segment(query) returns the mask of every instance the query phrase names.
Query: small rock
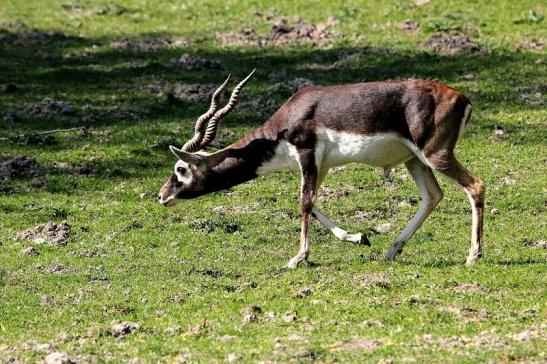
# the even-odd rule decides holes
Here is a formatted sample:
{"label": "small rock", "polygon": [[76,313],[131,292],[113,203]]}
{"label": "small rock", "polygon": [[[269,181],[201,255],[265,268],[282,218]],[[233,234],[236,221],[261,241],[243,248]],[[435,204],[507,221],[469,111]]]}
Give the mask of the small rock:
{"label": "small rock", "polygon": [[283,314],[282,318],[284,322],[289,323],[293,322],[297,320],[297,313],[293,310],[289,311],[288,311]]}
{"label": "small rock", "polygon": [[110,333],[115,337],[122,337],[131,333],[139,329],[139,325],[135,323],[131,322],[121,322],[121,323],[114,321],[111,325]]}
{"label": "small rock", "polygon": [[74,363],[74,359],[73,361],[66,353],[62,352],[53,352],[49,354],[44,358],[44,364],[63,364]]}
{"label": "small rock", "polygon": [[490,212],[492,216],[493,215],[496,215],[500,213],[500,210],[496,208],[492,208]]}
{"label": "small rock", "polygon": [[306,287],[296,292],[295,296],[298,297],[303,298],[312,294],[312,290],[310,287]]}
{"label": "small rock", "polygon": [[23,250],[23,254],[28,255],[39,255],[39,254],[38,250],[34,247],[33,246],[29,246]]}

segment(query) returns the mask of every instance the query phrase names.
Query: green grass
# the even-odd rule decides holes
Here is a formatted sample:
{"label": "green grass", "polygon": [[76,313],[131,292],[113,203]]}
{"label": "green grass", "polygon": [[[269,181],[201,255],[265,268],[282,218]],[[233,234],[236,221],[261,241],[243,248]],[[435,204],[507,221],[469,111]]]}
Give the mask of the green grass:
{"label": "green grass", "polygon": [[[88,126],[89,134],[55,133],[55,144],[0,140],[0,156],[28,155],[47,167],[57,163],[88,164],[95,173],[81,177],[66,169],[49,170],[42,176],[48,185],[42,189],[32,188],[29,176],[2,183],[0,194],[0,360],[40,361],[47,353],[35,343],[45,343],[82,361],[117,362],[138,358],[145,362],[188,360],[192,362],[226,361],[231,356],[246,362],[324,361],[331,362],[542,362],[546,360],[547,251],[526,247],[527,243],[547,239],[546,125],[545,86],[547,75],[543,50],[522,48],[523,41],[547,39],[542,1],[434,1],[419,7],[412,1],[346,2],[241,1],[167,2],[153,1],[0,1],[0,85],[16,84],[15,93],[0,93],[0,138],[61,127]],[[220,83],[228,72],[240,78],[254,66],[259,70],[243,93],[243,101],[268,95],[280,105],[288,94],[268,91],[279,79],[268,78],[273,71],[286,70],[286,79],[304,77],[319,85],[414,77],[438,79],[471,96],[474,107],[472,120],[456,150],[460,161],[487,183],[484,259],[472,268],[464,266],[470,238],[471,213],[464,194],[440,177],[445,199],[406,247],[397,262],[387,264],[381,258],[397,234],[411,218],[418,207],[399,203],[420,197],[417,188],[401,166],[387,181],[378,169],[356,165],[328,176],[325,183],[334,190],[349,191],[347,196],[317,202],[327,215],[351,232],[365,232],[386,221],[392,224],[390,232],[370,236],[372,248],[339,242],[318,224],[313,222],[311,264],[289,272],[282,267],[298,251],[298,172],[281,172],[165,210],[154,200],[158,189],[170,173],[174,159],[163,144],[170,140],[185,141],[192,133],[194,120],[207,106],[207,102],[171,104],[144,86],[156,82],[170,88],[175,83]],[[283,48],[225,47],[215,40],[216,33],[250,26],[265,33],[272,24],[252,14],[270,12],[290,17],[298,14],[305,22],[322,23],[331,15],[340,20],[335,29],[346,35],[335,37],[326,49],[294,44]],[[488,54],[448,56],[426,52],[419,45],[440,28],[458,29],[470,35]],[[16,241],[17,232],[38,224],[65,219],[73,227],[69,244],[60,248],[34,244],[40,255],[32,256],[21,253],[31,242]],[[188,41],[183,48],[163,47],[150,53],[113,50],[110,45],[126,34],[132,39],[161,37]],[[266,120],[250,109],[236,111],[221,124],[221,137],[229,143]],[[47,119],[21,114],[26,105],[48,97],[74,103],[76,114]],[[186,52],[219,60],[226,69],[185,71],[171,67],[168,62]],[[365,53],[336,71],[326,70],[343,50],[357,50],[366,46],[385,47],[390,51]],[[44,36],[39,43],[5,41],[35,28],[40,31],[62,31],[69,37]],[[139,323],[139,330],[117,339],[109,334],[112,320]],[[261,307],[257,322],[244,322],[241,311],[250,306]],[[422,30],[414,34],[395,27],[402,20],[416,21]],[[212,208],[254,206],[247,211],[216,214]],[[301,299],[295,292],[310,286],[312,294]],[[296,321],[284,322],[283,314],[295,310]],[[20,118],[11,122],[3,116],[14,109]],[[517,340],[514,335],[528,330],[531,334],[528,340]],[[464,291],[462,284],[472,284],[483,289]],[[65,268],[59,272],[48,273],[55,264]],[[366,220],[356,217],[358,210],[368,213]],[[494,135],[496,126],[504,129],[504,135]]]}

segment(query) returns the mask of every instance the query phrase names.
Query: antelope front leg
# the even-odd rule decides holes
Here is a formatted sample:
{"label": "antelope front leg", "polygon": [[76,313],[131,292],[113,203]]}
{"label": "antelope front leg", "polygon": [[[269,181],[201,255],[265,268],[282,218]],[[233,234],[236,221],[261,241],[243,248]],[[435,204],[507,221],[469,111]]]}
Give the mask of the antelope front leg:
{"label": "antelope front leg", "polygon": [[307,260],[309,253],[309,234],[310,222],[312,215],[313,203],[318,175],[315,163],[313,151],[310,151],[306,153],[300,152],[300,164],[302,172],[302,176],[301,197],[300,201],[301,205],[301,221],[300,248],[298,254],[293,257],[287,264],[288,268],[293,269],[297,267],[300,262]]}

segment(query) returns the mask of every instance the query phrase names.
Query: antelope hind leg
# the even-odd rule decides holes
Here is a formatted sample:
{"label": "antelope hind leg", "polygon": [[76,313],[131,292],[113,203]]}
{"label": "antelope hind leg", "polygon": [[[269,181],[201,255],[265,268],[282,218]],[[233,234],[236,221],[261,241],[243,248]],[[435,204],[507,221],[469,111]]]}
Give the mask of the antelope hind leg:
{"label": "antelope hind leg", "polygon": [[312,215],[323,225],[337,238],[340,240],[369,246],[371,245],[366,235],[360,233],[354,234],[349,233],[337,226],[329,219],[317,208],[314,206],[312,209]]}

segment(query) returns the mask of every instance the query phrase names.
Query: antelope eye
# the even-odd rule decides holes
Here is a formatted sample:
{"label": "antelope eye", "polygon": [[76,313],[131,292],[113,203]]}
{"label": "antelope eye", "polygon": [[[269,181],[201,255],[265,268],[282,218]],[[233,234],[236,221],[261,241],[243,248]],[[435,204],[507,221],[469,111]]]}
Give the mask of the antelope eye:
{"label": "antelope eye", "polygon": [[181,166],[180,166],[178,167],[177,168],[177,172],[181,174],[182,175],[186,172],[186,168],[185,168]]}

